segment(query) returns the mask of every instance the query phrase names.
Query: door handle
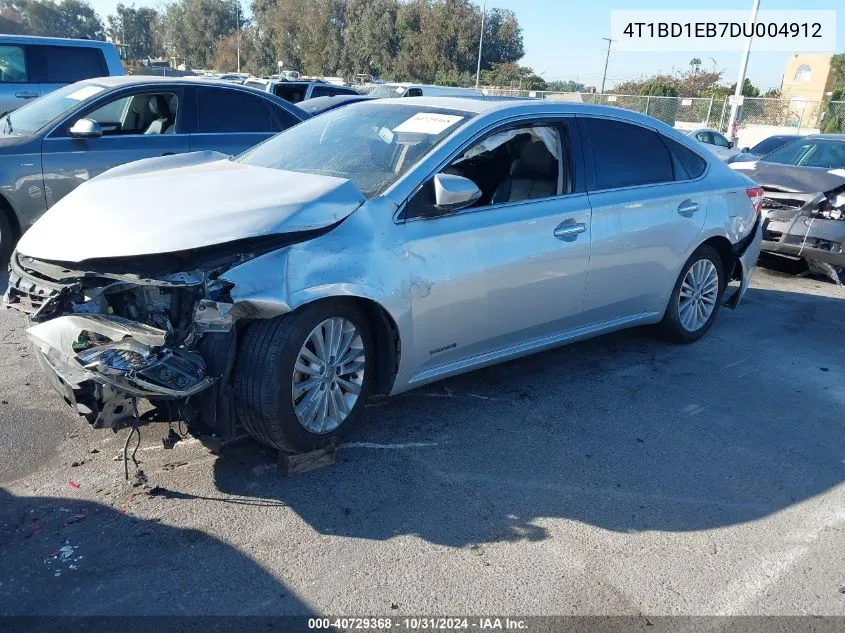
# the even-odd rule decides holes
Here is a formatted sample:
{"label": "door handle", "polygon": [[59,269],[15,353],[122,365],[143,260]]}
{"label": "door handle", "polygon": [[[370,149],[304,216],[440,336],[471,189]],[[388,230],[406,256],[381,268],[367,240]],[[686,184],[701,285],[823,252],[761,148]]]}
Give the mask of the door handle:
{"label": "door handle", "polygon": [[29,99],[36,98],[40,95],[38,93],[29,91],[23,91],[15,93],[16,98]]}
{"label": "door handle", "polygon": [[587,225],[584,223],[561,223],[554,231],[554,236],[559,239],[564,240],[569,238],[573,238],[587,230]]}
{"label": "door handle", "polygon": [[679,205],[677,210],[679,214],[685,217],[690,217],[699,210],[699,204],[691,200],[685,200]]}

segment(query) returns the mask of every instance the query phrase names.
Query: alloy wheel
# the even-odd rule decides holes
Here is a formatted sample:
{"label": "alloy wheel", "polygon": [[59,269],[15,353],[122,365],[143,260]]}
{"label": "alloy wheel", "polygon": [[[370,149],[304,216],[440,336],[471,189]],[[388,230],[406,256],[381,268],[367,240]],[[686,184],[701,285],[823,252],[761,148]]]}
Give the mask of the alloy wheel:
{"label": "alloy wheel", "polygon": [[708,259],[700,259],[688,270],[681,285],[678,305],[679,319],[682,326],[689,332],[696,332],[706,324],[715,309],[719,294],[719,276],[715,264]]}
{"label": "alloy wheel", "polygon": [[362,390],[366,361],[363,339],[355,326],[350,320],[340,317],[333,317],[323,321],[314,328],[305,340],[296,358],[292,380],[292,393],[295,412],[299,423],[311,433],[320,434],[328,433],[338,428],[346,419],[354,407]]}

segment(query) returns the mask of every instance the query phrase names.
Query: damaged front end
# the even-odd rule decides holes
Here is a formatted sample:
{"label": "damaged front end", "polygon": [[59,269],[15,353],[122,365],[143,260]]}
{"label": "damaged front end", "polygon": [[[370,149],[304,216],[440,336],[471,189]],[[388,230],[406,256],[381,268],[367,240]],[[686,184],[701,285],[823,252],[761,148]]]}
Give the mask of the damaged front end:
{"label": "damaged front end", "polygon": [[[236,285],[220,275],[244,262],[304,238],[301,234],[262,238],[184,253],[88,261],[76,264],[45,261],[15,253],[10,262],[9,282],[3,303],[27,314],[30,326],[27,332],[47,377],[66,402],[95,427],[116,429],[152,420],[183,421],[204,435],[213,435],[225,441],[236,437],[233,399],[229,378],[234,362],[238,319],[256,316],[248,301],[237,305],[231,294]],[[151,403],[139,416],[138,399]]]}
{"label": "damaged front end", "polygon": [[765,193],[762,212],[764,218],[762,250],[791,258],[804,259],[811,266],[831,276],[839,283],[838,273],[845,267],[845,184],[826,192],[817,193],[786,192],[764,187]]}

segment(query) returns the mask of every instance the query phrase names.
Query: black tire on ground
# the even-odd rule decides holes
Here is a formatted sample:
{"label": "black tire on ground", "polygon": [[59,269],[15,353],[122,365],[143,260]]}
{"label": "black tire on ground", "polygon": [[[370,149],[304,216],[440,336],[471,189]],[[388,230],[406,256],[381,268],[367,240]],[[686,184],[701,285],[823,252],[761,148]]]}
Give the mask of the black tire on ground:
{"label": "black tire on ground", "polygon": [[[375,352],[371,328],[363,311],[350,301],[330,299],[313,303],[289,314],[271,319],[254,321],[246,327],[240,338],[233,380],[237,419],[254,439],[268,446],[290,452],[305,452],[318,449],[334,442],[354,424],[364,409],[374,376],[375,366]],[[352,322],[361,336],[365,354],[364,376],[360,395],[344,422],[331,432],[322,434],[313,433],[301,425],[294,410],[292,387],[294,364],[304,342],[314,328],[323,321],[333,317],[342,317]]]}
{"label": "black tire on ground", "polygon": [[[712,326],[719,312],[721,305],[726,285],[722,261],[717,251],[708,245],[701,245],[691,256],[682,269],[674,287],[663,319],[656,327],[656,332],[660,337],[673,342],[685,344],[694,342],[701,338]],[[715,307],[704,325],[697,330],[691,332],[681,325],[679,310],[679,304],[681,285],[690,268],[697,262],[703,259],[708,259],[714,264],[719,280],[719,290]]]}
{"label": "black tire on ground", "polygon": [[8,217],[6,216],[7,211],[0,205],[0,265],[4,268],[8,262],[14,247],[16,236]]}

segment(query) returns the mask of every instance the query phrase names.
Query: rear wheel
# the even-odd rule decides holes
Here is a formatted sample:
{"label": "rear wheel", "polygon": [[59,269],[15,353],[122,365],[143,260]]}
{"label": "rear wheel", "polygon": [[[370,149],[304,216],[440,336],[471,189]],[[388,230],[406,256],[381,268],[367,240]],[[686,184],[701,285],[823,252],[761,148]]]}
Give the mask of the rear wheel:
{"label": "rear wheel", "polygon": [[681,343],[691,343],[702,337],[711,327],[719,311],[725,286],[721,257],[713,248],[707,245],[701,245],[692,255],[683,268],[675,285],[663,319],[657,329],[659,334],[666,339]]}
{"label": "rear wheel", "polygon": [[361,416],[374,375],[374,349],[370,327],[364,313],[353,304],[345,301],[332,300],[319,302],[282,317],[254,322],[247,327],[241,339],[234,375],[235,397],[238,419],[252,437],[269,446],[293,452],[314,450],[331,443]]}

